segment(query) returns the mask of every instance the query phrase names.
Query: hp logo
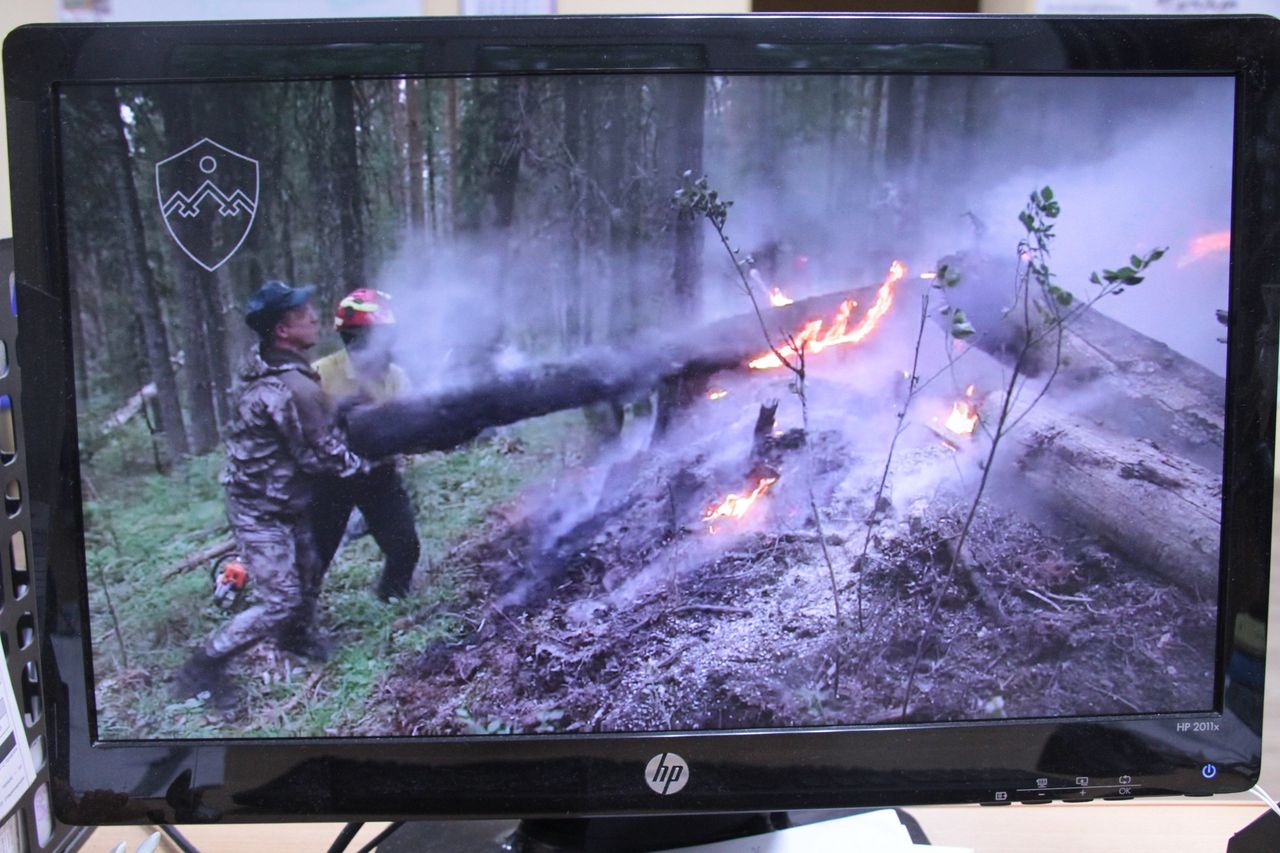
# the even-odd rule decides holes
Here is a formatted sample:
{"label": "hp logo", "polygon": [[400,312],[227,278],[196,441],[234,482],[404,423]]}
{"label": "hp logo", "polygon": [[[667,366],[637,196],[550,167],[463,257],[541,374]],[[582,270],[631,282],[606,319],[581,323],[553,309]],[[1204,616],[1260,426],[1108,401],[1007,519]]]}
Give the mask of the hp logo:
{"label": "hp logo", "polygon": [[645,770],[646,783],[655,792],[662,795],[669,795],[677,793],[685,787],[689,777],[689,769],[685,760],[675,753],[668,752],[655,755],[647,764]]}

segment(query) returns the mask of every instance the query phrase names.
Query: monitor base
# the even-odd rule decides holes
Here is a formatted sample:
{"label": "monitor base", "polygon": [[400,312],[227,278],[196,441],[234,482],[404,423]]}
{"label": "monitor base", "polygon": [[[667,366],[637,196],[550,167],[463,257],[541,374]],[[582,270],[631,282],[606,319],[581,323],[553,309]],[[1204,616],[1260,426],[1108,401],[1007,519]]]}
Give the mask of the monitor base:
{"label": "monitor base", "polygon": [[[515,824],[510,821],[417,821],[404,824],[377,847],[378,853],[432,853],[436,851],[491,853],[501,850],[514,853],[649,853],[734,839],[876,810],[856,809],[757,813],[596,818],[530,819]],[[894,810],[916,844],[929,843],[918,822],[903,810]]]}

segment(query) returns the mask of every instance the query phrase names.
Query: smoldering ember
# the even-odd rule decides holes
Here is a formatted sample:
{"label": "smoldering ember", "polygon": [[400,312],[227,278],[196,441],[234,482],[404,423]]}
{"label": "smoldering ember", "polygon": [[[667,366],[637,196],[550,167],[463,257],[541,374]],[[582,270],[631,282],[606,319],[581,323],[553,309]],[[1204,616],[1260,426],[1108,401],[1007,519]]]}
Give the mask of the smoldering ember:
{"label": "smoldering ember", "polygon": [[[797,332],[822,320],[810,339],[807,430],[788,374],[762,341],[756,316],[734,317],[654,351],[533,371],[489,387],[391,404],[400,418],[369,410],[351,421],[356,440],[415,446],[416,434],[393,435],[416,408],[476,428],[602,401],[611,424],[596,456],[576,472],[535,484],[456,545],[447,559],[474,567],[465,582],[465,607],[451,605],[464,630],[430,645],[387,680],[360,732],[424,735],[490,731],[639,731],[1123,713],[1146,708],[1204,708],[1213,664],[1222,411],[1221,379],[1163,345],[1089,309],[1066,335],[1058,380],[1019,428],[977,515],[954,579],[945,573],[975,485],[1009,363],[999,335],[974,336],[972,345],[926,332],[914,354],[926,281],[888,277],[883,285],[764,309],[767,328]],[[903,432],[890,486],[873,507],[888,445],[907,394],[914,357],[917,378],[946,373],[914,403],[918,423]],[[439,613],[406,616],[400,630]],[[656,410],[641,404],[657,384]]]}

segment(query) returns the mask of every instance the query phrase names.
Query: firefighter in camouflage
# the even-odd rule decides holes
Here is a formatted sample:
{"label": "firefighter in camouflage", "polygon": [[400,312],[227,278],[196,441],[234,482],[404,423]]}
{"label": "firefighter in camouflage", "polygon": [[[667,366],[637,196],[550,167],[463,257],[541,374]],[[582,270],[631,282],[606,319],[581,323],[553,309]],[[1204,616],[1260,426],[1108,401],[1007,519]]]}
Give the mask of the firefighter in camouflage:
{"label": "firefighter in camouflage", "polygon": [[[395,458],[380,462],[366,474],[353,477],[323,477],[317,485],[316,498],[312,505],[314,537],[322,566],[328,566],[339,546],[353,508],[359,508],[371,534],[387,558],[376,591],[383,600],[406,596],[421,552],[412,502],[402,482]],[[345,347],[317,361],[314,366],[325,392],[343,409],[352,405],[389,401],[407,389],[407,379],[401,368],[391,362],[390,346],[396,320],[389,304],[389,294],[361,287],[344,296],[336,309],[334,323]]]}
{"label": "firefighter in camouflage", "polygon": [[221,708],[233,707],[235,700],[225,673],[232,658],[262,640],[273,636],[281,648],[309,657],[322,658],[328,653],[314,629],[323,568],[313,538],[310,517],[315,485],[320,476],[350,477],[366,473],[372,466],[348,448],[344,434],[336,427],[333,409],[305,355],[317,342],[321,325],[310,301],[313,289],[272,281],[259,288],[247,301],[246,322],[260,337],[241,370],[234,418],[226,437],[227,461],[221,481],[225,489],[227,513],[239,551],[255,589],[257,602],[215,631],[176,675],[175,696],[192,696],[208,690]]}

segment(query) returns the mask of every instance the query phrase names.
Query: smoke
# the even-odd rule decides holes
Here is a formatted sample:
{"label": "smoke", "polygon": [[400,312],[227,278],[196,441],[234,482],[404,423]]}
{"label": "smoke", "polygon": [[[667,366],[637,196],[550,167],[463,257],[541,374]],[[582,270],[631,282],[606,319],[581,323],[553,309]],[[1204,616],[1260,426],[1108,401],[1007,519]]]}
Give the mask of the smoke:
{"label": "smoke", "polygon": [[[874,458],[892,439],[902,378],[913,360],[923,283],[917,278],[945,256],[963,252],[971,274],[956,293],[981,333],[992,333],[1010,307],[1016,246],[1025,233],[1017,218],[1032,190],[1050,185],[1062,206],[1050,263],[1060,285],[1087,299],[1091,271],[1127,265],[1129,256],[1169,247],[1142,285],[1103,300],[1099,310],[1223,375],[1225,358],[1215,311],[1227,305],[1227,253],[1189,254],[1196,238],[1228,230],[1230,224],[1232,81],[1225,78],[981,78],[961,81],[913,80],[909,110],[940,103],[938,115],[911,115],[918,132],[905,151],[851,132],[813,132],[762,165],[754,149],[767,133],[782,134],[766,116],[756,135],[744,139],[710,131],[703,169],[722,198],[734,200],[725,229],[734,248],[753,258],[752,291],[762,306],[774,286],[793,299],[879,283],[894,258],[911,267],[884,328],[865,346],[827,352],[809,362],[812,427],[840,432],[869,461],[860,476],[876,474]],[[579,358],[593,347],[632,351],[647,340],[752,311],[734,265],[711,226],[703,221],[701,301],[693,312],[670,309],[672,235],[648,222],[649,235],[625,250],[582,241],[557,205],[556,184],[544,175],[526,188],[514,226],[436,236],[409,233],[377,277],[377,287],[393,294],[400,325],[393,356],[421,390],[438,392],[547,362]],[[974,381],[988,394],[1004,386],[999,364],[977,353],[917,402],[907,448],[943,446],[928,424]],[[756,398],[781,397],[780,425],[799,426],[799,413],[784,370],[770,378],[754,373],[730,380],[731,399],[752,417]],[[608,469],[621,460],[614,452],[561,498],[563,531],[597,501]],[[922,375],[938,371],[955,355],[936,315],[946,298],[936,291],[920,352]],[[749,424],[721,443],[716,454],[732,465],[750,445]],[[922,496],[937,486],[932,474],[899,481],[898,489]],[[950,469],[968,470],[970,454],[961,449]],[[743,77],[732,86],[766,85]]]}
{"label": "smoke", "polygon": [[[1168,246],[1168,255],[1156,264],[1142,284],[1099,303],[1099,310],[1225,376],[1226,347],[1217,341],[1224,331],[1214,311],[1227,308],[1228,254],[1219,250],[1194,259],[1190,253],[1196,237],[1230,230],[1233,109],[1233,82],[1225,77],[1173,82],[1157,78],[1146,81],[1124,81],[1122,92],[1099,117],[1081,116],[1085,125],[1100,123],[1116,132],[1119,139],[1107,156],[1097,156],[1090,147],[1081,147],[1075,160],[1040,169],[1025,167],[994,187],[973,206],[992,227],[986,247],[1009,256],[1022,230],[1014,217],[1032,189],[1050,184],[1062,206],[1051,264],[1062,286],[1087,299],[1097,288],[1088,282],[1091,272],[1128,265],[1130,257]],[[1181,94],[1162,111],[1146,106],[1151,100],[1169,102],[1168,91],[1174,84]],[[1078,136],[1071,143],[1084,145]]]}
{"label": "smoke", "polygon": [[[1225,352],[1214,310],[1226,308],[1228,255],[1221,251],[1191,260],[1188,251],[1197,237],[1230,229],[1233,82],[1228,78],[984,78],[972,82],[968,96],[989,106],[985,124],[971,129],[949,114],[922,117],[927,135],[916,153],[878,167],[861,140],[850,139],[837,146],[822,138],[793,147],[771,169],[758,174],[708,153],[706,170],[724,198],[734,199],[726,229],[734,243],[768,270],[764,277],[794,298],[876,282],[891,259],[903,258],[916,274],[931,269],[939,258],[959,251],[1008,262],[1010,277],[982,283],[999,291],[986,298],[996,309],[1005,308],[1017,243],[1026,234],[1017,219],[1032,190],[1051,185],[1062,207],[1051,264],[1060,284],[1083,298],[1092,295],[1091,271],[1128,265],[1130,256],[1168,246],[1169,252],[1143,284],[1100,305],[1102,311],[1224,376]],[[707,239],[704,261],[708,311],[715,316],[741,311],[741,290],[719,240]]]}

